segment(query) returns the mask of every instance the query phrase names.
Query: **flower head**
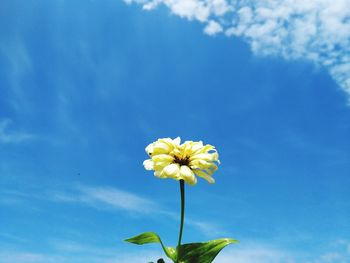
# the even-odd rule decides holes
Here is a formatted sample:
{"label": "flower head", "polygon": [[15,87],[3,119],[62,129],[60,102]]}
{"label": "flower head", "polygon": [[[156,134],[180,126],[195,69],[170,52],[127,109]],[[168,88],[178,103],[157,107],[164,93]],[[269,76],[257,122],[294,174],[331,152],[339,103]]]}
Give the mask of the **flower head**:
{"label": "flower head", "polygon": [[168,138],[158,139],[157,141],[150,144],[146,147],[146,151],[150,158],[150,159],[144,161],[143,164],[146,170],[154,170],[154,175],[160,178],[172,178],[178,180],[182,179],[192,186],[197,183],[196,175],[205,179],[210,183],[214,183],[214,180],[211,175],[218,169],[217,164],[219,163],[218,154],[214,146],[210,145],[203,145],[202,141],[197,142],[189,141],[185,141],[182,145],[179,137],[178,137],[174,139]]}

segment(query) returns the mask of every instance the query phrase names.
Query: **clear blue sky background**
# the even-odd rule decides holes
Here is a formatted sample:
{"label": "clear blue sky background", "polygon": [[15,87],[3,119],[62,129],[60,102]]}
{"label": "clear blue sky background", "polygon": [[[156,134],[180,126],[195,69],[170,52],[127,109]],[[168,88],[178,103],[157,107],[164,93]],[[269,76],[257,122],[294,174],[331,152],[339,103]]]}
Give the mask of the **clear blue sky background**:
{"label": "clear blue sky background", "polygon": [[145,12],[137,5],[127,5],[121,1],[110,0],[96,1],[44,1],[3,0],[0,6],[0,263],[52,262],[67,263],[147,262],[163,255],[158,245],[139,247],[124,243],[123,239],[145,231],[157,231],[168,245],[175,245],[177,239],[179,202],[178,183],[172,180],[160,180],[144,169],[142,163],[147,157],[144,151],[145,146],[158,138],[179,136],[185,140],[202,140],[217,147],[222,164],[215,176],[216,184],[210,185],[201,179],[195,187],[187,187],[187,219],[184,235],[184,242],[203,241],[225,236],[239,239],[241,243],[224,250],[216,262],[269,263],[301,262],[320,263],[327,262],[342,263],[350,262],[350,176],[350,109],[347,96],[323,67],[316,68],[311,62],[301,60],[287,61],[277,56],[267,57],[255,56],[244,39],[219,35],[212,37],[203,34],[203,25],[171,15],[165,7],[152,12]]}

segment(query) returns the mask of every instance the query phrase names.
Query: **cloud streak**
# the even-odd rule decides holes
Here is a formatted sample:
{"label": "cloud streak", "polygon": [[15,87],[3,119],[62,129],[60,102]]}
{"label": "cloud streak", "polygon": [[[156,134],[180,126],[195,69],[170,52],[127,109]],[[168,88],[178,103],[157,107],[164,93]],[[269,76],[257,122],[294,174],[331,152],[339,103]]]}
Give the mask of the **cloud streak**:
{"label": "cloud streak", "polygon": [[288,251],[285,251],[281,249],[267,246],[260,244],[251,245],[236,249],[228,249],[223,253],[218,256],[214,262],[226,263],[230,263],[234,261],[236,263],[282,263],[280,262],[289,263],[296,263],[295,258],[295,252],[294,254]]}
{"label": "cloud streak", "polygon": [[[140,263],[152,261],[162,256],[161,250],[154,250],[146,249],[141,252],[133,253],[126,251],[120,251],[113,248],[103,248],[89,244],[74,242],[67,240],[54,241],[49,247],[53,250],[49,253],[42,251],[33,252],[29,250],[23,251],[16,249],[0,249],[0,256],[3,263],[32,262],[38,263],[43,262],[48,263],[52,262],[57,263],[77,263],[81,262],[102,263],[120,263],[129,262]],[[342,243],[338,242],[334,247],[334,244],[318,255],[311,255],[302,251],[295,251],[278,247],[267,243],[253,242],[248,241],[244,244],[233,247],[225,248],[223,252],[218,255],[214,262],[217,263],[229,263],[233,262],[238,263],[297,263],[301,262],[308,263],[347,263],[350,255],[350,251],[345,250],[350,242],[344,240]]]}
{"label": "cloud streak", "polygon": [[91,251],[86,250],[92,247],[81,247],[82,251],[76,252],[71,254],[67,253],[66,249],[59,250],[55,253],[35,252],[30,251],[10,250],[0,250],[1,263],[71,263],[81,263],[85,262],[94,263],[128,263],[126,262],[140,263],[149,262],[158,258],[159,258],[159,252],[146,250],[136,254],[127,253],[125,252],[119,253],[112,249],[108,250],[101,250],[96,252],[95,250]]}
{"label": "cloud streak", "polygon": [[[70,191],[58,191],[49,193],[49,199],[57,202],[81,204],[90,207],[97,209],[110,210],[120,210],[127,211],[134,214],[139,214],[145,216],[157,215],[158,216],[166,217],[172,220],[178,220],[179,218],[178,214],[166,208],[161,204],[150,199],[140,196],[139,195],[111,187],[96,187],[81,185]],[[192,218],[186,218],[186,224],[187,224],[199,230],[204,234],[211,235],[214,233],[221,234],[226,233],[222,229],[213,223],[200,220],[196,220]]]}
{"label": "cloud streak", "polygon": [[159,206],[153,201],[135,194],[114,188],[110,187],[100,187],[78,186],[76,191],[66,192],[56,192],[52,194],[52,198],[54,201],[63,202],[80,203],[89,206],[97,208],[115,209],[126,210],[131,212],[142,213],[151,213],[160,210]]}
{"label": "cloud streak", "polygon": [[350,11],[347,0],[324,0],[306,1],[284,0],[234,0],[230,1],[224,0],[123,0],[127,3],[137,3],[142,5],[144,10],[151,10],[161,5],[168,7],[172,13],[186,19],[199,21],[204,24],[204,32],[209,35],[214,35],[218,33],[223,33],[228,36],[242,37],[249,44],[254,54],[264,56],[279,56],[288,60],[307,60],[312,62],[317,66],[325,67],[340,86],[350,97]]}
{"label": "cloud streak", "polygon": [[5,35],[0,44],[0,54],[5,60],[9,64],[2,70],[5,71],[9,82],[9,87],[13,96],[8,102],[12,107],[15,111],[21,112],[28,109],[29,105],[28,102],[30,101],[26,97],[26,85],[25,78],[31,74],[33,70],[32,59],[23,40],[18,34],[14,34],[11,39],[7,39]]}
{"label": "cloud streak", "polygon": [[13,122],[9,119],[3,119],[5,120],[0,120],[0,143],[18,143],[29,140],[33,139],[35,137],[31,134],[22,132],[10,132],[9,129],[12,123]]}
{"label": "cloud streak", "polygon": [[299,251],[295,250],[286,249],[266,243],[249,242],[246,241],[244,245],[233,248],[229,248],[224,251],[226,252],[219,255],[214,262],[227,263],[233,262],[237,263],[297,263],[301,262],[308,263],[347,263],[350,257],[350,252],[346,249],[350,242],[344,240],[341,242],[336,242],[337,244],[331,242],[325,250],[318,254],[307,253],[303,250]]}
{"label": "cloud streak", "polygon": [[[27,206],[35,200],[36,207],[40,207],[40,202],[45,201],[54,202],[64,204],[80,205],[95,209],[104,211],[117,212],[124,211],[128,212],[134,216],[153,217],[151,216],[164,217],[175,221],[179,220],[179,214],[167,208],[160,202],[155,202],[154,200],[123,190],[114,187],[94,186],[90,186],[78,184],[76,186],[63,189],[47,190],[46,193],[40,194],[34,193],[34,188],[26,192],[11,190],[4,190],[0,191],[0,206],[20,206],[22,205]],[[190,226],[195,228],[205,235],[222,234],[227,233],[223,229],[214,223],[187,217],[185,223]],[[35,206],[31,205],[32,209]]]}

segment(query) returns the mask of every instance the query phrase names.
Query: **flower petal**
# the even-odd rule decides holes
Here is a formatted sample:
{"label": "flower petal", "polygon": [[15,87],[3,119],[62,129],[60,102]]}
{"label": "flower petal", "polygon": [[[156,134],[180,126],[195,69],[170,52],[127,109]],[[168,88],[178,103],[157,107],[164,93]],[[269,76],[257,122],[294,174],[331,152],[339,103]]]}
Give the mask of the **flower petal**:
{"label": "flower petal", "polygon": [[196,177],[195,177],[193,172],[188,166],[184,165],[183,164],[180,168],[180,177],[185,180],[185,181],[191,185],[193,185],[197,183],[197,181]]}
{"label": "flower petal", "polygon": [[154,143],[153,148],[153,155],[160,154],[169,153],[172,149],[167,143],[160,141],[158,141]]}
{"label": "flower petal", "polygon": [[190,159],[192,160],[201,159],[208,161],[212,161],[213,159],[212,155],[207,153],[200,153],[202,154],[198,154],[192,155]]}
{"label": "flower petal", "polygon": [[171,162],[167,161],[164,161],[166,162],[154,162],[153,166],[154,168],[152,169],[156,171],[158,170],[162,170],[167,166],[173,162],[169,161]]}
{"label": "flower petal", "polygon": [[192,151],[195,152],[202,148],[203,146],[203,142],[201,141],[197,142],[193,142],[192,147]]}
{"label": "flower petal", "polygon": [[143,164],[146,170],[153,170],[154,168],[154,164],[152,160],[150,159],[146,160],[143,162]]}
{"label": "flower petal", "polygon": [[154,173],[154,177],[155,176],[159,178],[167,178],[162,171],[155,171]]}
{"label": "flower petal", "polygon": [[157,162],[172,162],[174,159],[174,157],[168,154],[160,154],[152,156],[152,161]]}
{"label": "flower petal", "polygon": [[215,180],[209,175],[202,171],[198,170],[194,170],[194,173],[200,177],[201,177],[206,180],[210,183],[212,184],[215,183]]}
{"label": "flower petal", "polygon": [[145,150],[148,155],[152,155],[153,153],[153,143],[149,144],[145,149]]}
{"label": "flower petal", "polygon": [[176,137],[173,141],[174,144],[176,145],[180,145],[181,139],[180,137]]}
{"label": "flower petal", "polygon": [[196,151],[196,154],[205,153],[215,149],[215,147],[211,145],[208,144],[208,145],[203,146],[202,148]]}
{"label": "flower petal", "polygon": [[179,164],[171,163],[173,164],[171,164],[167,166],[163,169],[163,174],[164,172],[165,176],[172,178],[178,178],[179,174],[180,167]]}

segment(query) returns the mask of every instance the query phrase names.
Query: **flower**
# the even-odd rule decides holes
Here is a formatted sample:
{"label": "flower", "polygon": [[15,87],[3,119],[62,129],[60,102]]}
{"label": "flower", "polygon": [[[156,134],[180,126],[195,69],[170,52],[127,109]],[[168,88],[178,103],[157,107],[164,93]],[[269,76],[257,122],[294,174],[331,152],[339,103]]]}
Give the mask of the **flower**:
{"label": "flower", "polygon": [[176,139],[166,138],[158,139],[157,141],[150,144],[145,149],[150,158],[150,159],[144,161],[143,164],[146,170],[154,170],[154,176],[161,178],[172,178],[176,180],[185,180],[188,184],[193,185],[197,183],[196,175],[205,179],[210,183],[214,183],[216,181],[212,178],[212,174],[218,169],[217,163],[219,165],[218,154],[214,146],[210,145],[203,145],[203,141],[196,142],[190,141],[186,141],[182,144],[180,144],[181,140],[178,136]]}

